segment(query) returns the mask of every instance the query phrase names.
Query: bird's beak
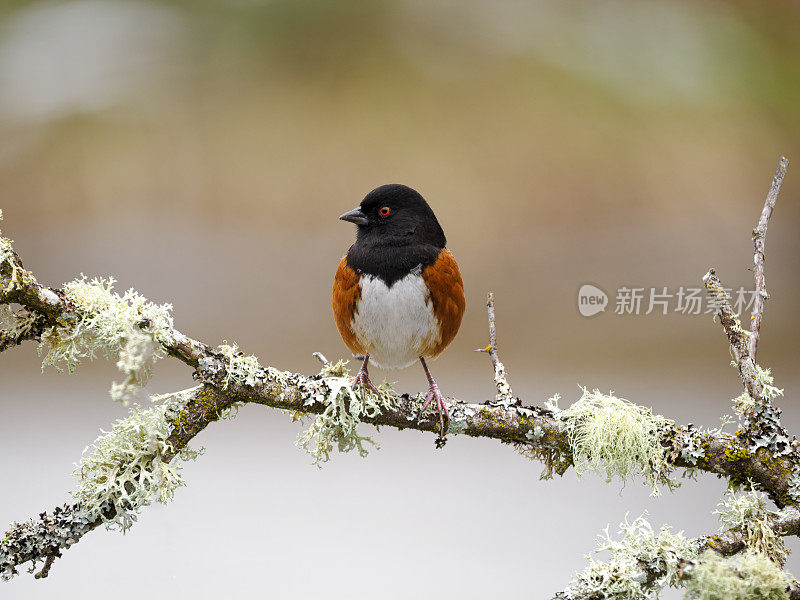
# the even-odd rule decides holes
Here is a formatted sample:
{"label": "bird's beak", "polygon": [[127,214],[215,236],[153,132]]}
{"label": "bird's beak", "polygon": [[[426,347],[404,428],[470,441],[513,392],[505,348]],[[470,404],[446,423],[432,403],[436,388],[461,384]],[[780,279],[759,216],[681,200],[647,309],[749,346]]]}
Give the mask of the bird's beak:
{"label": "bird's beak", "polygon": [[353,223],[357,225],[367,225],[369,221],[367,217],[360,209],[361,208],[356,208],[340,216],[339,219]]}

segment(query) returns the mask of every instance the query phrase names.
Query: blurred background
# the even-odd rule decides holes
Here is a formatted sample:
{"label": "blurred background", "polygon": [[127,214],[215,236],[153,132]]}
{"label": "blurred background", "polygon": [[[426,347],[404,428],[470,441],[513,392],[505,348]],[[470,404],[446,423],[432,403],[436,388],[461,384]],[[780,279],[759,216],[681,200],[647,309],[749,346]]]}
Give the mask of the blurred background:
{"label": "blurred background", "polygon": [[[40,2],[5,0],[0,5],[0,206],[4,211],[3,232],[41,282],[56,286],[79,275],[115,275],[122,290],[134,287],[155,302],[173,302],[177,328],[210,344],[235,341],[266,364],[311,374],[319,368],[311,353],[346,356],[328,307],[332,275],[355,232],[336,218],[378,185],[399,181],[420,190],[436,211],[463,272],[469,305],[459,337],[432,368],[445,394],[478,403],[494,394],[488,357],[472,352],[487,342],[484,294],[496,293],[500,350],[516,393],[534,405],[559,392],[564,406],[580,397],[579,384],[614,392],[683,423],[715,426],[740,390],[721,329],[708,315],[660,314],[614,315],[618,287],[695,287],[711,265],[729,287],[752,286],[750,235],[781,154],[791,163],[767,239],[768,302],[758,357],[788,394],[782,404],[787,425],[800,431],[798,390],[800,161],[800,6],[796,1],[618,1],[208,0],[161,2],[90,0]],[[657,499],[639,482],[609,484],[594,476],[539,482],[540,467],[494,441],[452,438],[444,451],[434,451],[434,436],[381,430],[381,449],[366,459],[340,454],[320,472],[293,443],[300,427],[278,411],[246,406],[236,421],[212,425],[197,441],[207,454],[184,470],[189,484],[170,506],[148,508],[128,535],[98,531],[64,554],[45,581],[24,575],[2,586],[2,598],[194,597],[199,598],[421,598],[548,597],[565,586],[604,527],[649,510],[651,520],[697,536],[717,528],[713,512],[725,483],[707,475]],[[117,374],[113,363],[88,364],[72,376],[42,373],[34,345],[27,345],[0,356],[0,525],[30,517],[67,499],[82,448],[127,411],[108,400],[107,391]],[[165,359],[148,389],[155,394],[193,385],[188,368]],[[577,289],[588,282],[610,296],[608,310],[589,319],[577,312]],[[424,374],[415,366],[399,373],[374,372],[412,393],[424,390]],[[800,556],[791,556],[787,567],[800,576]]]}

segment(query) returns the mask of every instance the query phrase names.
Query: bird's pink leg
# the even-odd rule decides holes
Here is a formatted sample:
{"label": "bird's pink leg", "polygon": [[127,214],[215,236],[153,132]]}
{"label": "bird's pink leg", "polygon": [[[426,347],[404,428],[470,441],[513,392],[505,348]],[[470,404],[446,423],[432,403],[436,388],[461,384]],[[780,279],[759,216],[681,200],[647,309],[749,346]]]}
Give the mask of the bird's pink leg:
{"label": "bird's pink leg", "polygon": [[449,415],[445,403],[444,397],[440,391],[438,386],[431,375],[424,358],[420,357],[421,362],[429,383],[429,389],[425,398],[425,403],[423,407],[422,412],[426,410],[430,403],[435,400],[440,423],[440,437],[443,438],[447,431],[445,425],[445,421],[449,422]]}
{"label": "bird's pink leg", "polygon": [[368,368],[369,355],[365,355],[364,361],[353,382],[352,387],[354,391],[359,390],[363,401],[366,397],[366,391],[368,390],[373,392],[377,395],[381,394],[372,383],[369,377]]}

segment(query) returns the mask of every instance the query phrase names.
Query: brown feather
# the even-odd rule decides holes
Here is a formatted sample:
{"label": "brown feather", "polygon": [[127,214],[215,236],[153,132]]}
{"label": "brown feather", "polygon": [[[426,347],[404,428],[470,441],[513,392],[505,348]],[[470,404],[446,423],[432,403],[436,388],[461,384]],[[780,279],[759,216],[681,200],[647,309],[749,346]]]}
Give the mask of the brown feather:
{"label": "brown feather", "polygon": [[332,292],[332,306],[336,324],[340,334],[346,346],[355,354],[365,354],[365,350],[359,343],[351,326],[361,292],[359,282],[361,276],[348,266],[345,256],[340,262],[335,275]]}
{"label": "brown feather", "polygon": [[465,299],[462,279],[455,258],[447,249],[443,249],[440,253],[435,262],[424,269],[422,275],[430,292],[430,296],[435,316],[439,322],[440,330],[440,337],[436,344],[432,345],[424,354],[424,358],[435,358],[449,345],[456,335],[460,326],[465,307]]}

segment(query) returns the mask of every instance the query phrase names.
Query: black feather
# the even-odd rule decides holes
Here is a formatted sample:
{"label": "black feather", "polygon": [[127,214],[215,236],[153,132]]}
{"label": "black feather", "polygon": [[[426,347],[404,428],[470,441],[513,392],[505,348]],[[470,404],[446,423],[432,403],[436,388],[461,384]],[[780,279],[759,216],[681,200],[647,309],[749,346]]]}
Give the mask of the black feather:
{"label": "black feather", "polygon": [[[379,187],[369,193],[361,202],[360,209],[368,218],[368,224],[358,226],[355,244],[348,251],[347,262],[350,267],[361,273],[378,276],[389,286],[409,274],[413,269],[422,268],[435,262],[440,252],[446,245],[445,235],[429,205],[419,193],[405,185],[392,184]],[[389,210],[388,215],[382,215],[380,211],[387,206]]]}

